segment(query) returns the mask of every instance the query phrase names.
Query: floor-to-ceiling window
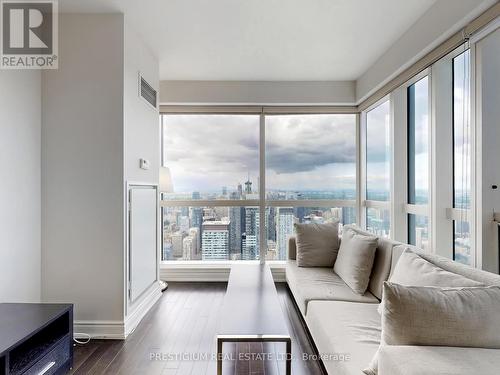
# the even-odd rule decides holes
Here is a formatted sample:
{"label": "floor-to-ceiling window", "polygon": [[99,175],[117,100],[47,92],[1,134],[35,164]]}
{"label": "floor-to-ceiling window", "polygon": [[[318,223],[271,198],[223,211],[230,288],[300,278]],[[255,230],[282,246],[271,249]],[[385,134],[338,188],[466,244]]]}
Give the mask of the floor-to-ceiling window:
{"label": "floor-to-ceiling window", "polygon": [[391,237],[431,250],[464,263],[474,264],[474,250],[471,244],[471,171],[472,167],[470,109],[470,53],[462,50],[451,53],[440,65],[428,68],[358,115],[351,109],[352,113],[311,112],[312,108],[300,109],[302,113],[294,113],[295,107],[241,107],[220,113],[216,107],[204,112],[177,113],[166,111],[161,115],[163,134],[163,165],[169,169],[174,189],[163,194],[163,260],[286,260],[287,241],[297,222],[326,222],[337,219],[342,224],[359,223],[378,236]]}
{"label": "floor-to-ceiling window", "polygon": [[453,65],[453,206],[455,217],[453,228],[453,250],[454,259],[462,263],[468,264],[472,264],[470,236],[471,182],[471,138],[470,115],[470,52],[467,50],[454,58],[452,63]]}
{"label": "floor-to-ceiling window", "polygon": [[163,260],[256,260],[264,257],[268,260],[286,260],[288,237],[294,233],[294,222],[325,222],[337,220],[342,224],[356,223],[356,154],[357,114],[264,114],[257,112],[253,114],[166,113],[161,116],[163,145],[162,165],[169,169],[172,189],[162,195],[163,237]]}
{"label": "floor-to-ceiling window", "polygon": [[390,102],[387,100],[366,112],[366,116],[364,133],[365,155],[365,189],[364,206],[366,218],[366,229],[380,236],[386,237],[390,237],[390,154],[391,150],[390,127]]}
{"label": "floor-to-ceiling window", "polygon": [[162,259],[167,260],[219,260],[258,259],[259,229],[258,181],[259,177],[259,115],[220,114],[174,114],[162,116],[163,138],[163,166],[170,169],[172,191],[163,193],[163,240]]}
{"label": "floor-to-ceiling window", "polygon": [[267,242],[269,259],[286,260],[286,240],[293,232],[293,222],[325,222],[337,220],[342,224],[356,223],[356,114],[313,114],[311,115],[266,115],[265,144],[265,155],[266,165],[265,169],[267,216],[269,221]]}
{"label": "floor-to-ceiling window", "polygon": [[406,210],[408,215],[408,242],[421,248],[425,249],[429,249],[429,202],[430,198],[429,169],[430,162],[429,153],[430,138],[429,133],[429,78],[425,76],[409,86],[407,90],[407,202]]}

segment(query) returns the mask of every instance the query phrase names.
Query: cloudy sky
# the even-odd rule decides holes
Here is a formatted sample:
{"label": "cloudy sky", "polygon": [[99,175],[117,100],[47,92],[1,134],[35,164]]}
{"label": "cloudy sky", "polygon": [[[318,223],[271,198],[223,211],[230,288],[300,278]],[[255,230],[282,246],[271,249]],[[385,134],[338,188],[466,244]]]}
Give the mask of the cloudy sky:
{"label": "cloudy sky", "polygon": [[[170,168],[176,193],[205,192],[219,192],[224,185],[231,191],[236,189],[238,183],[244,183],[249,176],[256,191],[258,185],[259,165],[259,115],[165,115],[164,120],[164,164]],[[308,115],[266,116],[266,184],[268,189],[293,190],[320,190],[355,189],[355,169],[356,147],[355,115]],[[367,149],[368,160],[367,175],[370,190],[389,190],[389,160],[390,156],[389,103],[387,102],[368,112]],[[428,131],[427,94],[427,78],[416,83],[416,178],[417,189],[428,189],[428,153],[427,149]]]}
{"label": "cloudy sky", "polygon": [[[171,170],[175,193],[197,191],[220,191],[222,186],[226,186],[231,190],[235,189],[238,183],[243,183],[248,175],[257,187],[259,159],[258,143],[259,117],[251,115],[245,116],[211,115],[168,115],[164,121],[165,163]],[[267,170],[266,181],[269,189],[286,189],[290,190],[309,189],[321,190],[355,188],[355,115],[308,115],[306,116],[268,116],[266,126],[266,154]]]}
{"label": "cloudy sky", "polygon": [[249,174],[251,180],[257,182],[259,162],[258,141],[259,116],[237,116],[237,122],[234,116],[206,115],[169,115],[164,117],[164,164],[170,168],[175,192],[177,193],[197,191],[203,192],[220,191],[222,186],[226,186],[231,190],[235,189],[238,183],[243,183]]}
{"label": "cloudy sky", "polygon": [[465,203],[463,195],[470,194],[470,186],[471,182],[470,169],[470,157],[471,153],[470,142],[470,122],[468,118],[470,114],[468,109],[470,104],[468,77],[468,73],[470,61],[469,51],[465,52],[454,59],[454,153],[455,171],[454,176],[455,178],[456,206],[461,206]]}
{"label": "cloudy sky", "polygon": [[390,108],[389,101],[387,101],[373,109],[367,113],[367,140],[366,144],[367,164],[367,169],[366,173],[367,179],[367,194],[369,200],[372,190],[376,191],[383,190],[390,193]]}
{"label": "cloudy sky", "polygon": [[430,127],[428,111],[428,78],[426,77],[415,83],[415,187],[416,191],[428,191],[429,187],[429,155],[428,151],[429,147],[429,131]]}

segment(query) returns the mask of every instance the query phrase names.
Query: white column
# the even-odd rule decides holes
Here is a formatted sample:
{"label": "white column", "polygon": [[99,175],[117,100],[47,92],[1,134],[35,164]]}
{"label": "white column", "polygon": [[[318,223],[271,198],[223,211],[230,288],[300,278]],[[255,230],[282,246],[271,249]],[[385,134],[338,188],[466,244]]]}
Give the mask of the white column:
{"label": "white column", "polygon": [[431,223],[431,229],[432,237],[431,248],[436,254],[453,259],[453,222],[447,216],[447,208],[453,207],[453,134],[452,130],[453,124],[453,105],[452,57],[446,57],[434,64],[431,69],[431,100],[430,113],[431,153],[431,169],[430,190],[432,198]]}
{"label": "white column", "polygon": [[390,177],[391,181],[391,237],[398,241],[407,243],[407,215],[404,209],[407,199],[407,131],[406,108],[406,88],[400,87],[392,92],[390,96],[391,118],[390,130],[391,132],[391,173]]}

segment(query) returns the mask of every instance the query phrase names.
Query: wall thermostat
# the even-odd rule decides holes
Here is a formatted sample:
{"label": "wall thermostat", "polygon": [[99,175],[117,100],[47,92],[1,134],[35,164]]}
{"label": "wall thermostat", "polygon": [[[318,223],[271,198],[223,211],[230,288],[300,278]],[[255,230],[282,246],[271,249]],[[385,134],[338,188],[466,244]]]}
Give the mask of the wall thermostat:
{"label": "wall thermostat", "polygon": [[142,159],[141,157],[140,162],[140,168],[145,170],[149,170],[150,166],[150,164],[149,160],[145,159]]}

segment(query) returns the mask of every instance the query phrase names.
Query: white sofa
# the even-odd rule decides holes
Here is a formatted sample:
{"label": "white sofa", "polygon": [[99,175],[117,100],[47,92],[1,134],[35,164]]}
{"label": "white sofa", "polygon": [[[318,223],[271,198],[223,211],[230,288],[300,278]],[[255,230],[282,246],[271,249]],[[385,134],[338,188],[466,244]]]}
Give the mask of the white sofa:
{"label": "white sofa", "polygon": [[[368,289],[362,297],[354,293],[331,268],[313,267],[309,268],[297,267],[295,237],[289,239],[289,259],[287,263],[286,276],[289,287],[300,310],[328,373],[333,375],[350,374],[360,375],[369,364],[379,347],[381,334],[381,318],[377,310],[382,294],[383,283],[387,280],[400,255],[409,245],[382,238],[379,238],[374,264]],[[475,348],[407,346],[383,346],[379,353],[379,374],[383,375],[472,374],[500,374],[500,350]],[[428,261],[441,268],[487,285],[500,286],[500,276],[466,266],[442,257],[426,253],[413,247],[413,251]],[[346,226],[359,233],[369,234],[355,226]]]}

